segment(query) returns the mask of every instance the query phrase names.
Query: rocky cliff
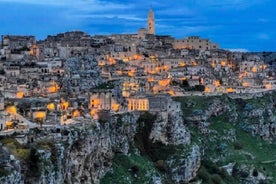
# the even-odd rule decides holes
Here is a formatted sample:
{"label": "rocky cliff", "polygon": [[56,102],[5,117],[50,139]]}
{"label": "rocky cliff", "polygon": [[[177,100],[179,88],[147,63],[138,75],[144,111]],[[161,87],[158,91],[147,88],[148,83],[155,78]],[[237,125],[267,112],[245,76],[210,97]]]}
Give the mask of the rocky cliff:
{"label": "rocky cliff", "polygon": [[[183,163],[179,164],[170,163],[171,179],[177,181],[187,181],[193,178],[200,164],[200,153],[196,147],[188,148],[190,144],[190,135],[181,118],[181,113],[163,113],[154,114],[146,113],[128,113],[110,116],[109,118],[99,122],[93,121],[86,123],[77,124],[65,127],[53,128],[40,130],[36,129],[31,130],[27,136],[28,143],[19,144],[14,137],[2,139],[2,153],[7,156],[4,163],[2,159],[3,173],[0,179],[0,183],[96,183],[100,183],[100,179],[104,176],[106,172],[112,170],[111,168],[114,156],[119,155],[123,155],[127,156],[132,154],[138,157],[147,154],[147,150],[146,141],[153,142],[158,140],[161,146],[172,145],[182,145],[185,149],[187,148],[186,154],[191,156],[181,158]],[[152,173],[147,177],[156,183],[163,181],[159,171],[154,169]],[[175,173],[179,166],[184,167],[188,167],[188,170],[180,170]],[[135,153],[131,151],[130,147],[134,147],[137,146]],[[170,157],[170,162],[174,161],[174,157]],[[140,141],[144,145],[138,145]],[[149,129],[148,126],[155,127]],[[196,162],[192,161],[196,158]],[[142,133],[147,132],[147,135]]]}
{"label": "rocky cliff", "polygon": [[181,103],[181,111],[175,110],[168,112],[138,112],[110,115],[106,115],[98,122],[92,120],[62,127],[43,129],[31,129],[27,136],[17,135],[1,138],[0,155],[0,183],[101,183],[105,184],[118,183],[186,183],[190,182],[213,183],[274,183],[276,176],[275,170],[276,158],[275,130],[276,120],[276,94],[271,92],[258,97],[253,95],[252,98],[233,98],[226,95],[211,97],[183,97],[173,99]]}
{"label": "rocky cliff", "polygon": [[[208,97],[184,97],[174,99],[182,103],[182,109],[184,116],[184,121],[191,133],[191,142],[196,142],[202,151],[202,164],[197,176],[204,183],[220,182],[233,183],[274,183],[276,176],[275,168],[276,160],[276,138],[275,136],[276,92],[269,92],[263,94],[249,95],[227,96],[227,95]],[[230,178],[225,175],[226,170],[220,169],[227,165],[232,165],[231,169],[227,168]]]}

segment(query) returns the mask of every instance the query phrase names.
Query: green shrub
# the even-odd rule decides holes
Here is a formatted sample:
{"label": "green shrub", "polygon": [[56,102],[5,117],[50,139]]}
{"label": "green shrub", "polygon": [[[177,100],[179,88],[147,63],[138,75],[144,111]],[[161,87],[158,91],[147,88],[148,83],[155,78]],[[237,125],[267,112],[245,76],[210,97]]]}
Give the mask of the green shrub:
{"label": "green shrub", "polygon": [[29,170],[33,172],[27,172],[27,175],[30,176],[39,177],[41,173],[40,163],[40,159],[37,153],[36,149],[32,148],[30,151],[29,157],[28,160]]}
{"label": "green shrub", "polygon": [[237,150],[241,150],[243,148],[241,144],[239,142],[235,142],[233,143],[234,145],[234,149]]}
{"label": "green shrub", "polygon": [[221,177],[219,177],[221,176],[217,174],[213,174],[211,178],[211,180],[212,180],[214,184],[222,184],[223,182]]}
{"label": "green shrub", "polygon": [[166,168],[164,160],[158,160],[157,162],[156,160],[155,166],[159,171],[164,172],[166,171]]}
{"label": "green shrub", "polygon": [[210,177],[208,172],[205,167],[201,167],[199,171],[198,172],[198,177],[204,182],[202,183],[207,183],[209,181]]}

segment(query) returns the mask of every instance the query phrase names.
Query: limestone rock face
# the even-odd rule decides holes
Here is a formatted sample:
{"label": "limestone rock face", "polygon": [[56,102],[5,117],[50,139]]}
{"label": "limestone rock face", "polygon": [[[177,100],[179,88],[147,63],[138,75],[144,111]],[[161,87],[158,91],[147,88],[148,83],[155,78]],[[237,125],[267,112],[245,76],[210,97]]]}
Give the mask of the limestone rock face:
{"label": "limestone rock face", "polygon": [[200,166],[201,161],[201,155],[200,151],[199,146],[195,145],[193,145],[186,151],[188,152],[180,153],[182,154],[172,156],[167,162],[170,172],[172,179],[175,183],[187,183],[191,180],[196,176],[196,173]]}
{"label": "limestone rock face", "polygon": [[[32,164],[29,164],[22,161],[16,160],[18,163],[18,167],[12,166],[9,167],[10,172],[5,176],[0,178],[1,183],[5,184],[14,183],[31,183],[44,184],[67,183],[71,184],[80,183],[85,183],[89,184],[94,183],[99,183],[101,179],[112,164],[112,159],[115,152],[127,154],[129,148],[128,141],[134,137],[136,122],[135,115],[130,114],[126,114],[119,118],[122,118],[118,121],[119,116],[112,116],[109,122],[101,124],[91,121],[91,124],[78,124],[71,127],[52,128],[43,132],[44,137],[38,137],[34,144],[35,149],[31,155]],[[15,161],[9,160],[7,165]],[[35,168],[30,165],[35,165],[37,166]],[[19,166],[24,166],[24,170]]]}
{"label": "limestone rock face", "polygon": [[13,184],[16,183],[21,184],[25,183],[23,182],[21,173],[17,172],[18,171],[14,171],[12,172],[6,177],[4,177],[0,178],[0,183],[7,184]]}
{"label": "limestone rock face", "polygon": [[256,107],[252,105],[247,105],[244,109],[243,114],[242,112],[243,120],[243,127],[245,131],[249,132],[253,135],[257,135],[266,140],[270,141],[275,140],[276,136],[276,119],[274,107],[274,103],[270,102],[271,103],[268,103],[264,106]]}
{"label": "limestone rock face", "polygon": [[178,145],[182,144],[185,145],[190,144],[191,138],[190,133],[188,129],[184,124],[182,116],[182,112],[178,112],[162,112],[157,114],[157,120],[154,122],[152,130],[150,135],[150,139],[152,139],[155,143],[155,141],[159,141],[166,145],[169,144]]}
{"label": "limestone rock face", "polygon": [[[70,125],[66,127],[51,128],[38,133],[31,132],[30,135],[34,138],[34,142],[30,144],[31,152],[29,161],[19,161],[15,157],[13,162],[18,162],[17,166],[10,167],[10,171],[8,175],[0,178],[1,183],[5,184],[14,183],[26,183],[49,184],[61,183],[76,184],[80,183],[89,184],[93,183],[95,184],[100,183],[100,180],[111,167],[114,155],[118,153],[127,155],[129,153],[130,143],[134,140],[138,127],[137,121],[141,113],[134,112],[130,113],[112,115],[108,121],[99,123],[93,120],[89,123]],[[190,146],[191,138],[190,134],[183,121],[182,114],[179,110],[172,112],[160,113],[155,114],[157,118],[153,124],[152,130],[150,134],[150,139],[164,143],[162,144],[187,147],[187,151],[180,156],[176,155],[171,157],[168,161],[172,178],[176,182],[190,181],[194,176],[200,165],[200,155],[198,146]],[[157,184],[162,183],[162,178],[154,176],[153,181]]]}
{"label": "limestone rock face", "polygon": [[[267,94],[267,96],[259,98],[258,97],[247,99],[232,99],[228,97],[216,98],[211,99],[203,101],[205,104],[200,106],[199,108],[195,108],[195,104],[189,101],[185,103],[187,107],[192,106],[193,110],[187,114],[184,114],[185,123],[192,124],[196,125],[201,133],[205,133],[207,134],[211,133],[208,127],[212,122],[210,122],[210,118],[215,117],[222,115],[228,118],[230,123],[236,124],[240,124],[240,127],[245,131],[250,133],[255,136],[259,136],[263,139],[272,142],[276,137],[276,121],[275,100],[271,97],[275,94]],[[262,100],[263,102],[259,104],[258,100]]]}

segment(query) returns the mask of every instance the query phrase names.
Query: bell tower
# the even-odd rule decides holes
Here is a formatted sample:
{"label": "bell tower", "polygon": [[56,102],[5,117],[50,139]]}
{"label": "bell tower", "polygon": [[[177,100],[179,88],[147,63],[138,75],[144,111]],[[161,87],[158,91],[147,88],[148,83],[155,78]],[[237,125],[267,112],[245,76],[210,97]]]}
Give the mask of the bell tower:
{"label": "bell tower", "polygon": [[148,18],[147,25],[148,23],[147,28],[147,33],[149,34],[153,34],[154,36],[155,32],[155,26],[154,13],[151,7],[148,13]]}

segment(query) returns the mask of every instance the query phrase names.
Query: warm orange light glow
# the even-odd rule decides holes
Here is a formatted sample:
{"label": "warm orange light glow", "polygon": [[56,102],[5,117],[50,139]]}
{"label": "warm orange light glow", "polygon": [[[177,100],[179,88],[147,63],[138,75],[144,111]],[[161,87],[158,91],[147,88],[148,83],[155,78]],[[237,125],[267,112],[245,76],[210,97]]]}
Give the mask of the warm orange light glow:
{"label": "warm orange light glow", "polygon": [[133,110],[145,111],[148,110],[148,99],[142,98],[138,98],[140,99],[127,99],[128,101],[128,110],[132,111]]}
{"label": "warm orange light glow", "polygon": [[129,60],[129,58],[123,58],[123,59],[124,62],[128,62]]}
{"label": "warm orange light glow", "polygon": [[132,77],[135,75],[135,70],[133,69],[131,69],[128,73],[129,76]]}
{"label": "warm orange light glow", "polygon": [[126,80],[123,84],[123,90],[132,90],[137,91],[138,90],[140,85],[138,83],[132,82],[126,82]]}
{"label": "warm orange light glow", "polygon": [[46,112],[42,111],[36,111],[38,112],[34,112],[33,115],[34,119],[44,119],[46,116]]}
{"label": "warm orange light glow", "polygon": [[48,92],[49,93],[56,93],[60,88],[55,81],[52,81],[51,84],[50,88],[49,86],[48,89],[47,88]]}
{"label": "warm orange light glow", "polygon": [[169,85],[171,80],[169,79],[161,79],[163,80],[159,80],[158,83],[159,86],[165,87]]}
{"label": "warm orange light glow", "polygon": [[129,97],[130,96],[130,92],[128,91],[122,91],[122,96],[125,97]]}
{"label": "warm orange light glow", "polygon": [[249,87],[249,83],[247,82],[243,82],[242,85],[244,87]]}
{"label": "warm orange light glow", "polygon": [[210,87],[205,87],[205,88],[204,92],[207,93],[211,93],[211,91]]}
{"label": "warm orange light glow", "polygon": [[109,65],[113,65],[117,63],[116,62],[115,59],[109,56],[107,56],[108,63]]}
{"label": "warm orange light glow", "polygon": [[268,91],[269,90],[272,88],[272,85],[270,84],[266,84],[265,87]]}
{"label": "warm orange light glow", "polygon": [[175,91],[171,90],[167,92],[169,93],[167,94],[171,94],[169,95],[173,96],[175,95]]}
{"label": "warm orange light glow", "polygon": [[150,74],[155,74],[157,73],[153,70],[146,71]]}
{"label": "warm orange light glow", "polygon": [[228,87],[226,91],[228,92],[226,93],[233,93],[235,90],[233,88],[229,87],[229,89]]}
{"label": "warm orange light glow", "polygon": [[57,92],[56,88],[54,86],[50,86],[49,88],[48,86],[48,93],[53,93]]}
{"label": "warm orange light glow", "polygon": [[182,67],[186,66],[186,63],[185,62],[181,62],[180,61],[179,66]]}
{"label": "warm orange light glow", "polygon": [[226,61],[221,61],[221,66],[224,66],[222,67],[226,66]]}
{"label": "warm orange light glow", "polygon": [[133,57],[134,60],[141,60],[142,58],[142,56],[138,54],[135,54]]}
{"label": "warm orange light glow", "polygon": [[8,106],[6,109],[7,112],[13,115],[15,115],[17,112],[17,110],[15,106]]}
{"label": "warm orange light glow", "polygon": [[105,61],[100,60],[99,62],[98,60],[98,66],[104,66],[105,65]]}
{"label": "warm orange light glow", "polygon": [[148,80],[148,82],[154,82],[155,81],[153,77],[149,77]]}
{"label": "warm orange light glow", "polygon": [[181,80],[187,80],[187,78],[186,77],[182,77]]}
{"label": "warm orange light glow", "polygon": [[160,72],[161,68],[159,67],[155,67],[155,72],[158,73]]}
{"label": "warm orange light glow", "polygon": [[91,109],[90,111],[90,115],[93,117],[96,113],[97,112],[96,109]]}
{"label": "warm orange light glow", "polygon": [[212,68],[215,68],[216,65],[213,61],[211,64]]}
{"label": "warm orange light glow", "polygon": [[257,67],[255,66],[252,68],[252,72],[256,73],[257,71]]}
{"label": "warm orange light glow", "polygon": [[16,95],[17,98],[23,98],[24,96],[24,92],[20,91],[18,91]]}
{"label": "warm orange light glow", "polygon": [[36,56],[37,52],[37,45],[36,44],[32,46],[29,52],[30,55],[32,56]]}
{"label": "warm orange light glow", "polygon": [[168,65],[164,65],[163,68],[164,71],[168,71],[169,70],[169,66]]}
{"label": "warm orange light glow", "polygon": [[244,73],[240,73],[239,75],[239,79],[240,79],[247,76],[249,74],[245,71]]}
{"label": "warm orange light glow", "polygon": [[150,59],[155,59],[156,58],[153,54],[152,56],[151,54]]}
{"label": "warm orange light glow", "polygon": [[120,70],[118,70],[117,73],[118,75],[122,75],[124,73]]}
{"label": "warm orange light glow", "polygon": [[51,103],[47,105],[47,109],[50,111],[54,111],[55,110],[55,106],[54,103]]}
{"label": "warm orange light glow", "polygon": [[214,83],[215,87],[219,87],[220,85],[220,81],[219,80],[215,80]]}
{"label": "warm orange light glow", "polygon": [[267,68],[267,66],[263,64],[264,65],[262,65],[259,67],[263,70]]}
{"label": "warm orange light glow", "polygon": [[91,99],[91,106],[94,107],[98,107],[100,103],[100,99],[94,98],[96,99]]}
{"label": "warm orange light glow", "polygon": [[79,117],[80,116],[80,112],[78,110],[74,110],[72,114],[73,117]]}
{"label": "warm orange light glow", "polygon": [[60,108],[62,110],[68,110],[69,104],[70,103],[62,99],[61,101]]}
{"label": "warm orange light glow", "polygon": [[12,129],[13,122],[9,121],[7,121],[6,124],[7,129]]}
{"label": "warm orange light glow", "polygon": [[118,111],[120,106],[119,104],[115,103],[113,104],[112,105],[112,110],[114,111]]}

